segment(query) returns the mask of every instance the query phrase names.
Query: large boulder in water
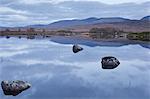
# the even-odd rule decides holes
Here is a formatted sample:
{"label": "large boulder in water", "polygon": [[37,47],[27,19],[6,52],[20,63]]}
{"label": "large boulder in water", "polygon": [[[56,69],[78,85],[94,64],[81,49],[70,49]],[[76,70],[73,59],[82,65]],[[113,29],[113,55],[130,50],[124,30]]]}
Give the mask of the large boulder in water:
{"label": "large boulder in water", "polygon": [[74,53],[76,53],[83,50],[83,48],[76,44],[72,46],[74,47],[72,49]]}
{"label": "large boulder in water", "polygon": [[118,59],[114,57],[110,56],[106,56],[108,57],[103,57],[101,62],[103,70],[104,69],[113,69],[117,67],[120,63]]}
{"label": "large boulder in water", "polygon": [[15,96],[22,92],[23,91],[24,91],[30,88],[32,86],[28,83],[23,81],[16,80],[18,81],[3,81],[1,82],[1,86],[5,95],[11,95]]}

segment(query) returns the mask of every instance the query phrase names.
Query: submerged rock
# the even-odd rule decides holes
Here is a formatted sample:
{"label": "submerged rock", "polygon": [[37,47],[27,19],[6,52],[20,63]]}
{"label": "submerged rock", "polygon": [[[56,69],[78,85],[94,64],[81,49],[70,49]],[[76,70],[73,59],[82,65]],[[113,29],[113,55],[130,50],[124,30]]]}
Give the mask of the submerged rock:
{"label": "submerged rock", "polygon": [[21,39],[21,36],[18,36],[19,39]]}
{"label": "submerged rock", "polygon": [[27,39],[35,39],[35,36],[33,35],[29,35],[31,36],[27,36]]}
{"label": "submerged rock", "polygon": [[22,92],[23,91],[24,91],[30,88],[32,86],[28,83],[23,81],[16,80],[18,81],[3,81],[1,82],[1,86],[5,95],[11,95],[15,96]]}
{"label": "submerged rock", "polygon": [[101,62],[103,70],[104,69],[113,69],[117,67],[120,63],[118,59],[114,57],[110,56],[106,57],[103,57]]}
{"label": "submerged rock", "polygon": [[11,36],[6,36],[7,39],[11,38],[9,37]]}
{"label": "submerged rock", "polygon": [[83,50],[84,49],[76,44],[74,46],[73,44],[73,49],[72,49],[74,53],[76,53]]}

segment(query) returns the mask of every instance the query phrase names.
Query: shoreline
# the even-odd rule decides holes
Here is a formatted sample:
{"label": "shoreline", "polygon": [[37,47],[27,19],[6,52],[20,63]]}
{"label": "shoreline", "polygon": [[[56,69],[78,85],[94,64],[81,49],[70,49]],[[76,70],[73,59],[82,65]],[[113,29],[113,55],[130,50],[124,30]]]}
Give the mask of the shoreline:
{"label": "shoreline", "polygon": [[99,42],[113,42],[128,43],[141,44],[142,43],[146,44],[150,44],[150,41],[146,41],[136,40],[122,39],[116,39],[118,38],[112,39],[93,39],[89,37],[77,36],[65,36],[51,35],[44,36],[38,35],[30,35],[32,36],[24,35],[11,35],[7,36],[0,36],[1,39],[2,37],[8,39],[12,37],[16,37],[20,39],[23,38],[31,39],[35,39],[39,38],[43,39],[56,37],[63,38],[75,39],[84,40],[94,41]]}
{"label": "shoreline", "polygon": [[57,43],[64,44],[76,44],[85,45],[91,47],[102,46],[115,47],[119,47],[127,45],[135,45],[137,44],[145,48],[146,48],[150,49],[150,42],[137,41],[133,40],[115,40],[109,39],[95,40],[88,38],[83,37],[71,36],[65,37],[67,36],[54,36],[44,37],[44,38],[41,36],[36,36],[33,38],[27,38],[27,36],[25,37],[26,36],[19,38],[19,36],[11,36],[8,38],[5,37],[7,36],[0,36],[0,40],[2,38],[8,39],[13,38],[17,38],[18,40],[24,38],[22,39],[37,40],[49,40]]}

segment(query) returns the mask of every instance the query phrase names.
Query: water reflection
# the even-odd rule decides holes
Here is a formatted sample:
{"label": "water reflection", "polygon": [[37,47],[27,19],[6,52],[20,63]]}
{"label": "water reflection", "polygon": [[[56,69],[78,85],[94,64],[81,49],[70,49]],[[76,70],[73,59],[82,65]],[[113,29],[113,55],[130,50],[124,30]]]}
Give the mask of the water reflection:
{"label": "water reflection", "polygon": [[[64,44],[55,42],[53,42],[54,38],[51,38],[51,40],[38,40],[36,39],[32,40],[12,38],[8,39],[0,38],[0,80],[18,80],[16,79],[27,81],[31,83],[32,87],[28,90],[15,97],[4,96],[0,88],[0,99],[60,99],[73,98],[80,99],[78,98],[87,99],[98,99],[102,98],[109,99],[148,99],[150,96],[150,86],[149,82],[150,72],[150,49],[145,48],[137,44],[133,45],[117,46],[119,47],[111,46],[112,47],[106,46],[99,46],[99,45],[92,47],[87,45],[83,43],[80,45],[85,49],[75,55],[72,51],[72,43],[68,44]],[[100,59],[106,55],[111,55],[117,57],[121,63],[116,69],[112,70],[104,70],[101,68]],[[94,43],[90,41],[83,41],[83,42],[87,42],[90,46]],[[82,40],[77,40],[75,43],[82,42]]]}
{"label": "water reflection", "polygon": [[148,48],[150,49],[150,42],[146,42],[138,41],[125,40],[117,41],[118,40],[114,41],[109,41],[103,40],[99,42],[98,42],[91,40],[83,39],[83,37],[81,41],[81,38],[69,38],[56,36],[56,37],[51,38],[51,41],[58,43],[65,44],[76,44],[76,43],[92,47],[99,46],[106,46],[113,47],[117,47],[133,44],[138,44],[143,47]]}

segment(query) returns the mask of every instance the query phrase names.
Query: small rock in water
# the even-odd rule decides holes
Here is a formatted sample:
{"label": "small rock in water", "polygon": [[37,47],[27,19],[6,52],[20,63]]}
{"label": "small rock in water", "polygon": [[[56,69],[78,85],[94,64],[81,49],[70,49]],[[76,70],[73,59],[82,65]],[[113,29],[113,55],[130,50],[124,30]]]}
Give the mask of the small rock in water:
{"label": "small rock in water", "polygon": [[30,88],[32,86],[28,83],[23,81],[16,80],[18,81],[3,81],[1,82],[1,86],[5,95],[11,95],[15,96],[21,93],[21,92],[26,90]]}
{"label": "small rock in water", "polygon": [[120,63],[118,59],[114,57],[110,56],[106,57],[103,57],[101,62],[103,70],[104,69],[113,69],[117,67]]}
{"label": "small rock in water", "polygon": [[7,39],[11,38],[9,37],[11,36],[6,36]]}
{"label": "small rock in water", "polygon": [[72,49],[74,53],[76,53],[83,50],[84,49],[76,44],[74,46],[73,44],[73,49]]}
{"label": "small rock in water", "polygon": [[21,39],[21,36],[17,37],[20,39]]}

